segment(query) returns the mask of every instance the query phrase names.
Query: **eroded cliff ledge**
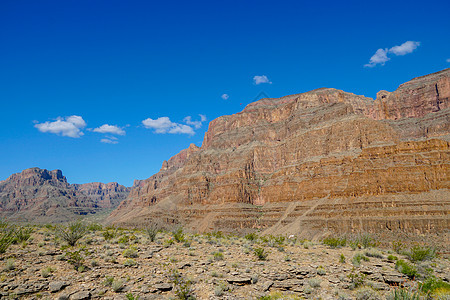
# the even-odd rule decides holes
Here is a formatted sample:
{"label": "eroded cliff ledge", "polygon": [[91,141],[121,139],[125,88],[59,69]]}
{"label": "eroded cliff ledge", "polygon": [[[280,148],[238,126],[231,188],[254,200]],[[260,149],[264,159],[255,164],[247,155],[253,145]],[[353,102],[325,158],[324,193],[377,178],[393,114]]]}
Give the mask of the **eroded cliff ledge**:
{"label": "eroded cliff ledge", "polygon": [[210,230],[241,231],[258,228],[268,233],[289,233],[312,235],[326,231],[353,231],[362,229],[369,231],[396,230],[439,233],[449,231],[450,195],[449,191],[450,139],[450,68],[440,72],[417,78],[403,84],[394,92],[379,91],[376,100],[333,89],[324,88],[305,93],[274,99],[263,99],[248,105],[242,112],[229,116],[223,116],[211,121],[201,148],[192,145],[162,164],[160,172],[145,180],[136,182],[129,195],[109,217],[110,222],[122,224],[141,224],[156,218],[171,223],[180,223],[193,230],[206,231]]}

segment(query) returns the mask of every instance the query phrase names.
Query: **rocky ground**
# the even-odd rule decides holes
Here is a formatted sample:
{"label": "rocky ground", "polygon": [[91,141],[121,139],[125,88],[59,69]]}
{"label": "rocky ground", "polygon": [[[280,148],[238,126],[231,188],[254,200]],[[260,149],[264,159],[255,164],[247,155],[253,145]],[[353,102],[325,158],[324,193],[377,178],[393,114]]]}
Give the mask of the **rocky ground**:
{"label": "rocky ground", "polygon": [[330,239],[324,242],[300,240],[293,237],[248,235],[244,237],[226,236],[220,233],[200,235],[184,233],[180,230],[171,232],[159,232],[153,242],[145,230],[133,230],[103,229],[99,226],[94,226],[71,248],[53,226],[33,228],[30,239],[11,245],[0,257],[0,299],[195,299],[268,299],[417,299],[413,298],[394,298],[394,290],[410,295],[419,289],[419,282],[439,282],[434,298],[450,299],[450,264],[447,258],[426,247],[417,248],[413,251],[425,252],[425,257],[411,257],[412,250],[402,249],[402,242],[394,243],[395,249],[404,254],[398,254],[392,249],[379,249],[374,245],[377,241],[366,235],[351,239]]}

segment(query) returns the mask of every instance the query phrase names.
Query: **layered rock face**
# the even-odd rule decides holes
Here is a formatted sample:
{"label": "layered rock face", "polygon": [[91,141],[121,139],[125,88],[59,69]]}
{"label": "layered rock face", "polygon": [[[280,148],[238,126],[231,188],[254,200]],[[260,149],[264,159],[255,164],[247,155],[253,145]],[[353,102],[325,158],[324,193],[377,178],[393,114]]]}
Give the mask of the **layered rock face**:
{"label": "layered rock face", "polygon": [[50,222],[63,222],[73,220],[82,215],[92,214],[115,207],[128,195],[129,189],[116,183],[102,184],[104,183],[91,183],[80,185],[70,185],[60,170],[49,171],[44,169],[34,168],[24,170],[20,173],[14,174],[4,181],[0,181],[0,217],[16,221],[41,223]]}
{"label": "layered rock face", "polygon": [[450,195],[449,191],[450,139],[450,68],[440,72],[417,78],[403,84],[394,92],[379,91],[376,100],[333,89],[324,88],[305,93],[274,99],[264,99],[250,104],[240,113],[215,119],[210,124],[201,148],[192,145],[164,163],[160,171],[148,179],[136,182],[129,195],[109,217],[110,222],[125,224],[137,224],[158,218],[170,223],[179,223],[194,230],[245,231],[251,229],[260,229],[267,233],[315,235],[330,231],[387,231],[398,230],[417,232],[447,232],[449,227]]}

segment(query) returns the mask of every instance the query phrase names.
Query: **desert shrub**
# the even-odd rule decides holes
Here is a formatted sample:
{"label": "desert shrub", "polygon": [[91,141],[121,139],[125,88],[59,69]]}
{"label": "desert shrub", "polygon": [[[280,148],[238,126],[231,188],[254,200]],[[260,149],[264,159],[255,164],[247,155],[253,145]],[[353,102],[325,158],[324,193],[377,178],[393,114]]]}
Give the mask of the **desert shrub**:
{"label": "desert shrub", "polygon": [[118,243],[121,245],[125,245],[128,244],[130,240],[130,236],[126,234],[121,235],[118,239],[117,242]]}
{"label": "desert shrub", "polygon": [[14,231],[14,236],[13,243],[16,244],[22,243],[28,241],[31,236],[33,229],[32,227],[28,226],[22,227],[24,226],[18,226]]}
{"label": "desert shrub", "polygon": [[286,237],[284,236],[279,235],[277,236],[273,236],[272,239],[275,244],[279,245],[283,245],[285,243]]}
{"label": "desert shrub", "polygon": [[338,248],[346,246],[347,242],[347,240],[345,237],[341,238],[339,237],[337,238],[329,236],[323,240],[322,241],[323,244],[328,246],[331,248]]}
{"label": "desert shrub", "polygon": [[[259,300],[298,300],[303,299],[303,298],[297,295],[284,293],[284,292],[277,291],[273,291],[268,294],[257,299]],[[306,286],[305,289],[312,289],[308,286]],[[308,292],[311,293],[312,290]]]}
{"label": "desert shrub", "polygon": [[0,253],[5,253],[6,251],[9,247],[14,241],[15,235],[15,228],[5,222],[0,222]]}
{"label": "desert shrub", "polygon": [[355,289],[356,288],[364,285],[366,279],[366,275],[362,273],[358,272],[355,272],[355,269],[353,268],[352,272],[346,276],[349,278],[351,285],[351,289]]}
{"label": "desert shrub", "polygon": [[390,261],[393,261],[398,260],[398,257],[391,254],[392,255],[390,255],[386,258]]}
{"label": "desert shrub", "polygon": [[104,231],[103,230],[102,234],[105,240],[108,241],[116,237],[117,233],[117,229],[113,230],[108,229]]}
{"label": "desert shrub", "polygon": [[75,221],[77,222],[70,223],[67,227],[65,226],[57,226],[56,229],[56,233],[58,237],[65,241],[69,245],[74,247],[77,242],[77,241],[84,237],[87,231],[87,228],[85,224],[84,224],[80,221]]}
{"label": "desert shrub", "polygon": [[131,258],[127,259],[124,263],[124,266],[131,267],[137,265],[137,262]]}
{"label": "desert shrub", "polygon": [[162,230],[162,228],[160,224],[155,222],[151,222],[145,227],[145,231],[148,237],[151,242],[154,242],[158,233]]}
{"label": "desert shrub", "polygon": [[87,226],[87,230],[94,232],[98,231],[102,231],[103,230],[103,226],[101,224],[95,223],[91,223]]}
{"label": "desert shrub", "polygon": [[255,248],[254,250],[254,254],[256,255],[259,260],[266,260],[268,255],[268,253],[264,248],[258,247],[260,248]]}
{"label": "desert shrub", "polygon": [[85,256],[84,258],[85,250],[84,248],[80,248],[80,249],[72,251],[66,251],[65,255],[65,259],[66,259],[68,263],[74,266],[74,269],[79,271],[83,269],[84,268]]}
{"label": "desert shrub", "polygon": [[320,279],[312,278],[310,279],[309,279],[308,283],[310,287],[315,288],[316,288],[320,287],[321,283],[321,280]]}
{"label": "desert shrub", "polygon": [[420,290],[424,293],[430,296],[434,296],[437,294],[445,294],[450,295],[450,285],[449,283],[437,278],[434,276],[430,276],[421,284],[420,285]]}
{"label": "desert shrub", "polygon": [[117,293],[118,292],[122,291],[124,288],[124,283],[122,279],[113,279],[112,284],[111,282],[111,287],[113,291]]}
{"label": "desert shrub", "polygon": [[214,252],[214,254],[213,252],[214,260],[219,261],[219,260],[223,260],[224,258],[224,257],[223,253],[219,252]]}
{"label": "desert shrub", "polygon": [[356,300],[380,300],[382,299],[378,294],[376,291],[369,287],[363,287],[356,291]]}
{"label": "desert shrub", "polygon": [[405,246],[403,242],[401,241],[393,241],[392,243],[392,247],[395,252],[399,254],[404,250]]}
{"label": "desert shrub", "polygon": [[131,293],[127,293],[125,296],[127,300],[138,300],[139,298],[139,296],[135,296]]}
{"label": "desert shrub", "polygon": [[406,275],[410,278],[414,279],[418,274],[416,267],[414,265],[407,262],[403,260],[397,260],[396,265],[396,269],[400,272]]}
{"label": "desert shrub", "polygon": [[341,263],[345,263],[346,260],[344,254],[341,253],[340,255],[339,262]]}
{"label": "desert shrub", "polygon": [[180,243],[185,241],[185,235],[182,227],[178,227],[178,228],[172,231],[172,233],[173,237],[176,242]]}
{"label": "desert shrub", "polygon": [[114,277],[112,276],[106,276],[104,282],[103,280],[103,285],[110,287],[111,287],[113,282],[114,282]]}
{"label": "desert shrub", "polygon": [[123,253],[122,253],[125,258],[136,258],[138,257],[138,253],[136,248],[134,247],[129,247],[129,248],[123,251]]}
{"label": "desert shrub", "polygon": [[366,250],[364,254],[366,255],[364,256],[378,258],[382,259],[383,257],[382,253],[375,249],[368,249],[370,250]]}
{"label": "desert shrub", "polygon": [[361,248],[366,248],[375,247],[379,244],[377,242],[370,234],[366,233],[360,233],[355,236],[351,238],[349,243],[352,248],[352,249]]}
{"label": "desert shrub", "polygon": [[14,270],[16,266],[15,265],[15,260],[12,258],[8,258],[6,261],[5,267],[3,268],[7,271],[11,271]]}
{"label": "desert shrub", "polygon": [[173,289],[174,293],[177,298],[177,299],[188,300],[195,299],[193,292],[192,285],[191,281],[188,280],[181,275],[176,269],[172,269],[170,272],[169,277],[173,285]]}
{"label": "desert shrub", "polygon": [[250,241],[255,241],[258,237],[259,236],[255,233],[249,233],[245,235],[245,239],[249,240]]}
{"label": "desert shrub", "polygon": [[420,296],[418,292],[412,292],[404,288],[395,288],[391,293],[386,296],[386,300],[419,300],[420,298]]}
{"label": "desert shrub", "polygon": [[50,267],[47,267],[41,270],[41,276],[44,278],[48,278],[54,270]]}
{"label": "desert shrub", "polygon": [[369,261],[369,258],[365,256],[365,255],[361,253],[358,253],[354,255],[352,259],[352,264],[357,267],[359,267],[361,263],[362,259],[364,261]]}
{"label": "desert shrub", "polygon": [[424,246],[419,246],[417,245],[412,247],[408,252],[407,250],[404,254],[413,262],[416,262],[420,261],[429,260],[433,259],[436,255],[436,251],[435,248],[428,247]]}

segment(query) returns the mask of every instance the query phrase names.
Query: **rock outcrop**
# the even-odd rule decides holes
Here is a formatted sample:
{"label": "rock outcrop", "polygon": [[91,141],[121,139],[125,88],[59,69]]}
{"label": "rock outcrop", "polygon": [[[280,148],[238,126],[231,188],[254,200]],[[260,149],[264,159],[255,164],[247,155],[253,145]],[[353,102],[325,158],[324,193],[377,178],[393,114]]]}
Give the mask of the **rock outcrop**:
{"label": "rock outcrop", "polygon": [[9,220],[39,223],[52,222],[63,222],[73,220],[82,215],[94,214],[103,211],[117,207],[121,200],[127,197],[129,188],[113,183],[104,184],[102,183],[74,184],[72,185],[68,183],[66,178],[60,170],[49,171],[44,169],[34,168],[24,170],[20,173],[14,174],[4,181],[0,181],[0,216]]}
{"label": "rock outcrop", "polygon": [[192,145],[164,163],[160,171],[148,179],[136,182],[129,195],[109,217],[109,222],[125,224],[138,224],[157,218],[201,231],[218,229],[228,231],[259,229],[269,233],[300,233],[311,235],[332,231],[367,231],[398,230],[420,232],[447,232],[449,227],[450,195],[449,191],[450,139],[450,68],[440,72],[417,78],[403,84],[394,92],[379,91],[376,100],[333,89],[324,88],[305,93],[274,99],[263,99],[249,105],[240,113],[215,119],[210,123],[201,148]]}

